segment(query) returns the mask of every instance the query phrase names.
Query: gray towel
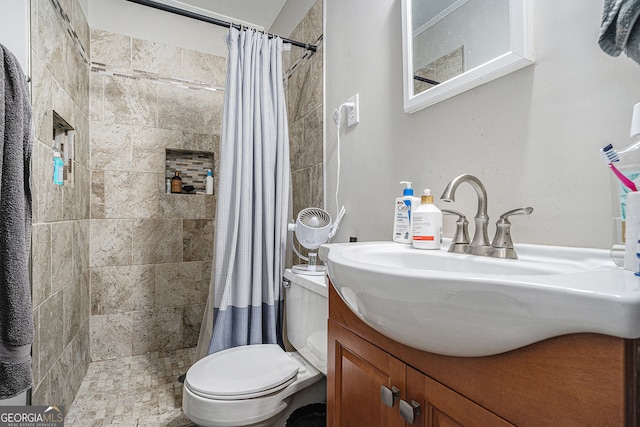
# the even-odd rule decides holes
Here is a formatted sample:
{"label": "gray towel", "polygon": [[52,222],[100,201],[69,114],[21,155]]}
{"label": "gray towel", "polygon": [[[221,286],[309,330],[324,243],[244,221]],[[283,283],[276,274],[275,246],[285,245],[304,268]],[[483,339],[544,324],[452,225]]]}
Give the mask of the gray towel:
{"label": "gray towel", "polygon": [[598,42],[603,51],[612,56],[618,56],[624,51],[628,57],[640,64],[640,22],[637,21],[640,14],[640,0],[605,0],[604,5],[602,21]]}
{"label": "gray towel", "polygon": [[32,147],[32,117],[29,90],[25,76],[16,57],[5,47],[0,44],[0,133],[4,139],[0,147],[0,398],[12,397],[32,387],[33,381],[30,350],[34,335],[28,264],[30,243],[31,219],[30,163]]}

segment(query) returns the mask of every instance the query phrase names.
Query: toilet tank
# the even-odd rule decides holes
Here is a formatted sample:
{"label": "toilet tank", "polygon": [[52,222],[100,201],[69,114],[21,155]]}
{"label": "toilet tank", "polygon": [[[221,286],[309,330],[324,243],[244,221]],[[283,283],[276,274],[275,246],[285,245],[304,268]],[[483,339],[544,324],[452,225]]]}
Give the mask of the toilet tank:
{"label": "toilet tank", "polygon": [[325,276],[315,276],[295,274],[288,268],[284,274],[284,278],[289,281],[290,286],[285,286],[286,328],[288,340],[303,357],[326,376],[327,354],[327,332],[328,310],[328,298],[327,285]]}

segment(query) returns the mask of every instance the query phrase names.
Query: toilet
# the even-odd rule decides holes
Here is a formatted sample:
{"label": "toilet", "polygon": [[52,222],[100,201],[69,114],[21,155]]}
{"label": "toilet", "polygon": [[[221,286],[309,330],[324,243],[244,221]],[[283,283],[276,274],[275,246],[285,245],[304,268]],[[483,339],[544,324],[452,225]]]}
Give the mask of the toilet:
{"label": "toilet", "polygon": [[284,276],[291,285],[285,285],[285,299],[287,331],[287,339],[297,351],[286,352],[276,344],[265,344],[242,346],[224,350],[205,357],[194,364],[187,372],[183,392],[183,412],[195,424],[205,427],[256,427],[267,426],[289,407],[294,394],[312,385],[326,376],[328,299],[326,282],[324,276],[303,276],[286,269]]}

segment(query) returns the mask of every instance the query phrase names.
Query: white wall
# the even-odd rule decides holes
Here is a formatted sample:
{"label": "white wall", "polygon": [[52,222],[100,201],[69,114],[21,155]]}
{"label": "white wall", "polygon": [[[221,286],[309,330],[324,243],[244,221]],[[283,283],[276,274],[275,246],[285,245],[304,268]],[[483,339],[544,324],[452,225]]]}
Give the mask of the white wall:
{"label": "white wall", "polygon": [[[597,41],[602,10],[602,0],[566,1],[533,1],[535,52],[538,60],[534,65],[412,114],[403,113],[400,0],[325,0],[325,29],[326,115],[355,92],[360,94],[360,124],[343,132],[342,140],[342,172],[340,184],[340,202],[348,209],[336,241],[347,241],[349,236],[357,236],[361,240],[391,240],[393,199],[401,193],[400,180],[412,180],[417,189],[430,187],[438,197],[451,179],[462,173],[471,173],[479,177],[487,186],[489,213],[493,224],[501,213],[513,208],[531,206],[536,208],[532,216],[512,218],[513,239],[520,242],[608,248],[611,243],[612,203],[610,173],[599,156],[598,149],[610,141],[620,148],[627,142],[632,108],[640,99],[640,67],[627,57],[612,58],[600,51]],[[327,209],[334,214],[335,165],[337,161],[335,127],[326,120]],[[477,199],[470,186],[465,184],[459,188],[456,202],[447,205],[474,217]],[[453,230],[449,221],[445,231],[450,235]]]}
{"label": "white wall", "polygon": [[8,48],[18,59],[25,73],[29,74],[30,70],[29,65],[29,1],[21,0],[3,0],[0,9],[0,42]]}
{"label": "white wall", "polygon": [[91,0],[86,5],[81,4],[88,18],[90,27],[130,36],[141,39],[154,41],[170,45],[213,54],[226,57],[228,51],[223,37],[229,32],[227,28],[214,25],[122,0]]}

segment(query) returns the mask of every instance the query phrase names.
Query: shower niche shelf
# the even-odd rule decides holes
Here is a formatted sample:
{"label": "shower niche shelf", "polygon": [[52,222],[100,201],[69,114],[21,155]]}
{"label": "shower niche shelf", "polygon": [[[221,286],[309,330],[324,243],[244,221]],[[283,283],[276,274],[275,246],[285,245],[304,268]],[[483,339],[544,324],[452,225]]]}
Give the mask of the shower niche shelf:
{"label": "shower niche shelf", "polygon": [[[211,170],[215,180],[216,178],[214,168],[214,157],[213,152],[189,150],[166,149],[165,166],[165,180],[174,177],[176,170],[180,172],[183,188],[190,186],[194,187],[192,191],[183,190],[182,194],[192,194],[205,195],[205,181],[207,174],[207,170]],[[171,193],[175,195],[181,193]]]}

